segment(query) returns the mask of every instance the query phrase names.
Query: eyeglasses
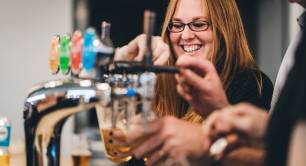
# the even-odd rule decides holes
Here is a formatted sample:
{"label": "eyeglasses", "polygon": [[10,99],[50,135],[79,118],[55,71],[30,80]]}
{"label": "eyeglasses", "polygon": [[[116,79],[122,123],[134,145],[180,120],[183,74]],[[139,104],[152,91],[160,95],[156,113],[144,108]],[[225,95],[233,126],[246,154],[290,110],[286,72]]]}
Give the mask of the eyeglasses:
{"label": "eyeglasses", "polygon": [[170,32],[174,33],[178,33],[183,31],[184,30],[186,25],[188,26],[190,30],[197,32],[201,31],[205,31],[209,28],[210,24],[208,21],[198,20],[196,21],[191,22],[187,24],[186,24],[179,22],[170,22],[167,28]]}

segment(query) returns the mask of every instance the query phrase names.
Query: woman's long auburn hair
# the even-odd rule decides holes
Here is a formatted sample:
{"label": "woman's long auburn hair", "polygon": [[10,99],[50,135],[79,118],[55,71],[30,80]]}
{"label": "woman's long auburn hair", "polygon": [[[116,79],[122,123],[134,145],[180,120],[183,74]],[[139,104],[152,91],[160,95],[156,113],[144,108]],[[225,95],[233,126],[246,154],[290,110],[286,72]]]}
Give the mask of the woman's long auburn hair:
{"label": "woman's long auburn hair", "polygon": [[[229,88],[230,83],[237,72],[249,69],[257,70],[256,63],[251,54],[245,34],[243,25],[236,2],[233,0],[201,0],[204,8],[206,8],[209,15],[210,25],[213,35],[213,53],[211,61],[215,66],[217,70],[225,91]],[[200,122],[205,119],[190,109],[187,104],[179,95],[176,91],[176,81],[173,75],[167,74],[162,74],[158,76],[156,88],[155,102],[154,104],[156,112],[159,116],[171,115],[193,122]],[[177,58],[177,56],[173,50],[169,37],[169,33],[167,27],[175,12],[177,4],[179,0],[170,0],[167,10],[162,30],[162,37],[167,44],[169,44],[172,54],[168,61],[168,65],[175,65]],[[256,79],[259,88],[259,92],[261,92],[262,80],[261,82],[261,77]]]}

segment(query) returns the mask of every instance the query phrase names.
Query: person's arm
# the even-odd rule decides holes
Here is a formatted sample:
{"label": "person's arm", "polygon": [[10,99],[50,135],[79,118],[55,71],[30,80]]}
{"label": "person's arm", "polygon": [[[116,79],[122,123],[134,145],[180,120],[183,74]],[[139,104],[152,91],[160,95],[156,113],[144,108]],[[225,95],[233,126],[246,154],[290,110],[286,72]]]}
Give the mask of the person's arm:
{"label": "person's arm", "polygon": [[306,156],[305,158],[306,150],[306,141],[305,143],[306,137],[306,121],[301,121],[299,122],[298,122],[292,134],[289,150],[288,157],[288,166],[304,166],[306,162]]}
{"label": "person's arm", "polygon": [[[242,147],[235,150],[224,156],[221,163],[222,166],[262,166],[264,165],[265,153],[264,149],[248,147]],[[305,153],[306,155],[306,141],[305,143],[306,135],[306,121],[302,121],[298,122],[292,134],[289,150],[288,157],[288,161],[287,165],[290,166],[304,166],[306,162]]]}
{"label": "person's arm", "polygon": [[265,153],[264,149],[249,147],[241,147],[235,150],[234,150],[227,155],[222,159],[221,164],[223,166],[262,166],[264,165]]}
{"label": "person's arm", "polygon": [[[264,165],[264,160],[265,154],[261,144],[263,143],[263,138],[265,134],[268,121],[269,117],[267,112],[263,110],[249,104],[241,104],[230,106],[218,111],[214,111],[203,124],[203,130],[204,134],[209,136],[206,141],[214,143],[213,141],[217,138],[223,137],[227,140],[227,144],[225,152],[221,161],[222,165],[236,166],[243,165],[252,165],[256,166],[260,165]],[[230,135],[236,135],[236,139],[230,139]],[[230,151],[230,153],[226,153],[229,149],[235,149]]]}

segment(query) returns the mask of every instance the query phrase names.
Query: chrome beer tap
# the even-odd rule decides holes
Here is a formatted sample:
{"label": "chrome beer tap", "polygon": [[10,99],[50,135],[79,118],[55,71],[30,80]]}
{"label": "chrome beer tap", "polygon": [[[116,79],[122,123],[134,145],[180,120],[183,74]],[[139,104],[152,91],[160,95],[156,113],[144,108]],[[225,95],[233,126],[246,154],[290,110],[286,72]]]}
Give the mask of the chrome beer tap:
{"label": "chrome beer tap", "polygon": [[54,166],[59,165],[60,159],[60,141],[62,128],[67,118],[75,113],[92,109],[100,96],[103,92],[99,92],[99,86],[93,83],[89,80],[71,81],[72,80],[64,81],[59,80],[57,81],[51,81],[38,85],[36,89],[31,90],[25,102],[24,115],[24,123],[26,139],[27,166]]}
{"label": "chrome beer tap", "polygon": [[[141,92],[143,106],[142,107],[144,122],[145,131],[146,131],[148,120],[149,122],[150,113],[152,110],[152,105],[154,97],[154,92],[156,81],[156,75],[153,71],[146,70],[145,72],[140,75],[140,84],[142,85]],[[154,33],[155,20],[156,14],[153,12],[149,11],[145,11],[144,16],[144,31],[146,35],[146,49],[144,57],[143,63],[145,67],[153,66],[152,44],[152,37]]]}
{"label": "chrome beer tap", "polygon": [[[86,72],[90,73],[95,70],[99,70],[102,65],[108,65],[109,61],[105,61],[105,59],[112,59],[113,53],[111,49],[100,48],[100,45],[95,45],[97,40],[94,31],[90,30],[84,34],[85,41],[78,39],[74,42],[83,42],[76,44],[79,47],[81,43],[83,46],[83,50],[79,48],[74,50],[72,47],[74,57],[70,57],[73,62],[69,62],[70,37],[65,35],[61,42],[59,36],[53,38],[50,50],[50,65],[51,69],[54,74],[61,70],[65,74],[69,72],[69,65],[74,63],[73,76],[70,78],[62,80],[55,80],[39,84],[30,90],[25,101],[24,112],[24,123],[26,143],[26,154],[27,166],[56,166],[60,165],[60,143],[62,127],[68,117],[79,112],[87,111],[93,109],[98,101],[101,102],[109,102],[109,89],[105,89],[104,82],[99,82],[100,76],[104,73],[98,72],[100,75],[90,76],[82,78],[78,74],[78,64],[81,57],[75,57],[83,55],[83,68],[85,65]],[[103,64],[99,63],[100,66],[94,66],[97,52],[104,55],[99,57]],[[76,33],[80,36],[80,32]],[[102,53],[106,50],[105,54]]]}
{"label": "chrome beer tap", "polygon": [[[167,66],[153,66],[152,59],[151,40],[153,33],[154,20],[155,14],[150,12],[146,14],[146,18],[147,46],[148,49],[143,62],[129,62],[125,61],[117,62],[112,62],[114,50],[111,45],[104,45],[104,42],[98,41],[94,29],[89,29],[82,37],[78,31],[76,37],[72,36],[71,39],[76,43],[70,44],[70,36],[65,36],[61,41],[59,35],[53,38],[50,50],[50,67],[53,74],[59,71],[64,74],[72,72],[72,77],[62,80],[55,80],[39,84],[32,88],[28,94],[25,102],[24,111],[24,124],[26,140],[26,154],[27,166],[59,166],[60,162],[60,141],[62,128],[65,122],[68,117],[77,113],[90,110],[101,107],[113,110],[113,124],[116,125],[116,118],[115,114],[121,109],[126,110],[126,116],[133,116],[129,114],[141,111],[146,125],[150,117],[149,116],[152,107],[156,78],[156,73],[177,73],[178,71],[175,67]],[[109,24],[105,23],[101,25],[109,31]],[[73,52],[69,58],[69,48]],[[74,45],[79,48],[73,48]],[[82,66],[82,69],[77,68]]]}

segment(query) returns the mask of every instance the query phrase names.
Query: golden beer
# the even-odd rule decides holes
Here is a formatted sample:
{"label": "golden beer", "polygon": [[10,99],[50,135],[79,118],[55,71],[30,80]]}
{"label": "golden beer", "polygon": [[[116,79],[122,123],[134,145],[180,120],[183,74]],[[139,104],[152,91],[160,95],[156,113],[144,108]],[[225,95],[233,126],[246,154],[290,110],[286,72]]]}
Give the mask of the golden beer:
{"label": "golden beer", "polygon": [[129,161],[132,157],[130,156],[116,156],[119,154],[117,153],[126,154],[130,151],[130,147],[126,146],[118,146],[109,143],[109,137],[111,129],[107,128],[108,129],[103,129],[103,127],[101,131],[100,129],[102,139],[104,143],[106,154],[107,158],[111,160],[116,163],[120,163]]}
{"label": "golden beer", "polygon": [[72,154],[72,158],[73,166],[89,166],[89,163],[90,155],[82,155]]}
{"label": "golden beer", "polygon": [[9,154],[2,154],[4,155],[0,155],[0,165],[3,166],[9,166],[9,157],[10,159]]}

